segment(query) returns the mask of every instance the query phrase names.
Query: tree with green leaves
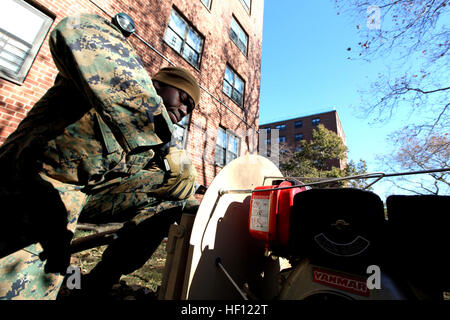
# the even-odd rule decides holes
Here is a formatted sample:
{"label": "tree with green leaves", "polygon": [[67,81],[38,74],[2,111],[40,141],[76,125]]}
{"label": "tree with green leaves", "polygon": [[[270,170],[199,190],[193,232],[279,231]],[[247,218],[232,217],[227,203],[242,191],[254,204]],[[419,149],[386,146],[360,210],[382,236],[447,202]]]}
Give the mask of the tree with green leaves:
{"label": "tree with green leaves", "polygon": [[[286,151],[280,155],[280,168],[284,176],[297,177],[304,182],[312,182],[324,179],[339,178],[345,177],[351,175],[363,174],[367,172],[367,164],[362,159],[357,165],[353,160],[346,164],[347,158],[347,148],[341,138],[334,132],[325,128],[321,123],[313,131],[311,140],[302,140],[300,151],[295,152],[283,145],[279,147]],[[364,184],[357,180],[351,180],[325,185],[328,187],[335,187],[348,186],[362,188]],[[341,160],[344,164],[343,168],[335,166],[337,160]]]}
{"label": "tree with green leaves", "polygon": [[[348,162],[344,170],[345,170],[344,175],[347,176],[353,176],[362,175],[367,173],[367,164],[365,160],[361,159],[356,163],[355,161],[351,160]],[[368,184],[365,179],[351,179],[353,180],[349,180],[349,187],[357,188],[362,189]],[[371,186],[368,190],[372,190]]]}

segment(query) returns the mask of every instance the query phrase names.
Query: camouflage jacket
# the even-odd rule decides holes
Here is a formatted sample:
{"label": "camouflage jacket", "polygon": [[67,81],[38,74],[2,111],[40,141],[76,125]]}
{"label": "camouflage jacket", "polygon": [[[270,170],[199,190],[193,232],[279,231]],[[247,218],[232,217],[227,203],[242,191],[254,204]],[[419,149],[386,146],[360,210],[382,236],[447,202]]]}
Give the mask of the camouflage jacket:
{"label": "camouflage jacket", "polygon": [[51,32],[49,40],[51,53],[59,72],[54,85],[34,106],[26,117],[0,148],[0,175],[26,180],[27,175],[43,170],[49,176],[65,183],[80,185],[96,185],[118,175],[129,175],[143,168],[154,157],[155,151],[151,148],[162,145],[171,139],[173,126],[161,99],[157,94],[150,78],[137,54],[118,29],[108,21],[96,15],[83,14],[63,19]]}

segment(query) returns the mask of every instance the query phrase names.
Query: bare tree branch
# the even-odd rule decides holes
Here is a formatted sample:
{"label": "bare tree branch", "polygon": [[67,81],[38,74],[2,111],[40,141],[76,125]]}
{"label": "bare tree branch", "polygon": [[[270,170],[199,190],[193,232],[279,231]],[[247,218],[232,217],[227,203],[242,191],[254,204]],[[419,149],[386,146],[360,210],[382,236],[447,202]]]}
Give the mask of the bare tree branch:
{"label": "bare tree branch", "polygon": [[441,88],[433,90],[426,91],[418,88],[411,88],[406,85],[405,88],[405,90],[411,91],[415,91],[419,92],[423,94],[428,94],[437,92],[442,91],[449,90],[450,88],[450,87]]}
{"label": "bare tree branch", "polygon": [[[388,76],[383,72],[383,77],[375,81],[370,89],[362,95],[367,116],[372,115],[374,111],[378,111],[378,120],[382,121],[390,119],[398,107],[409,107],[417,110],[421,102],[429,105],[437,117],[442,107],[448,103],[445,99],[450,87],[441,84],[437,80],[441,75],[442,68],[448,65],[448,51],[450,47],[450,31],[445,23],[439,23],[448,17],[450,5],[446,0],[425,0],[421,1],[401,0],[396,1],[378,0],[367,1],[361,0],[334,0],[338,10],[350,15],[357,21],[357,26],[362,39],[357,45],[361,48],[358,58],[366,60],[373,58],[378,58],[390,63],[388,67],[396,72]],[[367,10],[369,6],[378,7],[381,16],[379,29],[362,28],[361,24],[369,18]],[[413,69],[418,67],[418,62],[422,63],[421,74],[417,74]],[[404,75],[400,77],[394,76],[404,69]],[[428,99],[427,94],[433,94],[433,99]],[[427,89],[433,85],[434,89]]]}

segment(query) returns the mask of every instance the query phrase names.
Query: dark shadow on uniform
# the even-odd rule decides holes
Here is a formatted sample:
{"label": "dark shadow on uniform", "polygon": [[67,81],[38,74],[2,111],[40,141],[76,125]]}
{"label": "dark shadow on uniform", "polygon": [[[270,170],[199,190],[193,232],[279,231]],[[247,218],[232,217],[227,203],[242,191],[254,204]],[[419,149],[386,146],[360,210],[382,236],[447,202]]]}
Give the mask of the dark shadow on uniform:
{"label": "dark shadow on uniform", "polygon": [[[67,212],[57,190],[56,191],[50,183],[36,179],[29,179],[26,186],[21,186],[22,190],[25,188],[26,199],[23,194],[17,195],[3,196],[0,200],[2,204],[2,209],[0,217],[0,257],[3,257],[34,243],[39,242],[42,246],[48,259],[46,266],[46,270],[56,272],[65,271],[69,263],[70,256],[68,252],[70,241],[73,234],[67,230]],[[15,190],[13,184],[10,190]]]}

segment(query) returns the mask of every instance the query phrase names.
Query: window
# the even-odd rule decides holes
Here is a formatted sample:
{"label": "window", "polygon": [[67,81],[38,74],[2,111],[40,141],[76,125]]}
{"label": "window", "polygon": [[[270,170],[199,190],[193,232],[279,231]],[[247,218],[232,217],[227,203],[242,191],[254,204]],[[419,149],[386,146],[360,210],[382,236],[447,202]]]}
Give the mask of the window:
{"label": "window", "polygon": [[53,22],[53,19],[36,8],[22,0],[0,0],[0,76],[17,84],[22,84]]}
{"label": "window", "polygon": [[244,82],[227,64],[226,68],[223,86],[223,92],[241,107],[243,107],[244,86]]}
{"label": "window", "polygon": [[279,140],[280,143],[286,142],[286,137],[284,136],[280,136],[278,140]]}
{"label": "window", "polygon": [[164,37],[165,42],[181,55],[186,60],[192,65],[198,69],[200,65],[201,55],[203,47],[204,39],[201,35],[194,30],[192,26],[187,23],[175,9],[172,9],[171,16]]}
{"label": "window", "polygon": [[298,120],[300,121],[296,121],[294,125],[296,129],[297,128],[302,128],[303,124],[302,120]]}
{"label": "window", "polygon": [[241,27],[234,17],[232,17],[231,25],[230,30],[230,36],[233,41],[246,56],[247,56],[248,39],[248,35],[245,32]]}
{"label": "window", "polygon": [[299,133],[300,134],[295,134],[295,141],[299,141],[303,140],[303,134]]}
{"label": "window", "polygon": [[242,2],[244,6],[248,13],[249,11],[250,13],[251,5],[251,0],[241,0],[241,2]]}
{"label": "window", "polygon": [[286,129],[286,125],[284,124],[279,124],[281,125],[276,125],[275,128],[281,131],[281,130],[285,130]]}
{"label": "window", "polygon": [[302,146],[299,146],[295,148],[295,152],[301,152],[303,150]]}
{"label": "window", "polygon": [[314,126],[318,126],[316,125],[320,124],[320,118],[316,118],[312,119],[312,125]]}
{"label": "window", "polygon": [[239,156],[240,144],[240,139],[229,131],[219,127],[217,140],[216,142],[215,159],[215,163],[221,166],[224,166]]}
{"label": "window", "polygon": [[271,139],[269,138],[267,139],[266,140],[266,144],[271,144]]}
{"label": "window", "polygon": [[201,0],[201,2],[205,5],[208,10],[212,9],[211,8],[211,4],[212,0]]}
{"label": "window", "polygon": [[174,124],[174,131],[172,137],[172,142],[181,147],[181,148],[185,148],[186,147],[187,129],[189,123],[190,117],[190,115],[189,115],[185,117],[179,122],[180,123]]}

